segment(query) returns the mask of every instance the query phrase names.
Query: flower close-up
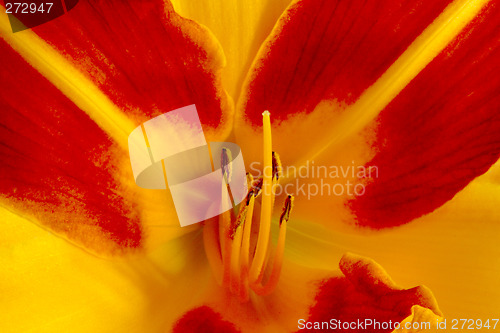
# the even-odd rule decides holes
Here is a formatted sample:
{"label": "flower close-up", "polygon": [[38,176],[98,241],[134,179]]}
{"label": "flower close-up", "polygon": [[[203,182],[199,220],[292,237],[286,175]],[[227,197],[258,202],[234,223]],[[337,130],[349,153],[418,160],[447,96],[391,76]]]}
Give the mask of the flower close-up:
{"label": "flower close-up", "polygon": [[[500,2],[495,0],[352,1],[334,0],[267,0],[245,1],[213,0],[150,0],[144,1],[84,0],[60,2],[65,9],[44,23],[28,24],[9,0],[0,7],[0,109],[0,254],[0,332],[294,332],[303,331],[410,332],[500,329],[500,124]],[[151,126],[151,120],[173,111],[188,110],[197,112],[208,157],[202,161],[179,154],[157,158],[158,144],[177,152],[190,145],[181,134],[195,130],[173,116],[169,129]],[[163,182],[160,187],[139,186],[131,133],[139,133],[145,166],[151,162]],[[177,185],[207,164],[223,183],[215,187],[217,195],[201,196],[194,185],[188,190]],[[218,207],[219,193],[229,193],[231,208],[215,215],[200,210],[197,201]],[[240,201],[230,182],[242,176],[245,190]],[[206,216],[197,223],[183,224],[183,216]],[[31,13],[52,8],[36,1]],[[216,155],[215,141],[223,148]],[[238,156],[229,147],[240,147]],[[183,164],[175,169],[173,159]]]}

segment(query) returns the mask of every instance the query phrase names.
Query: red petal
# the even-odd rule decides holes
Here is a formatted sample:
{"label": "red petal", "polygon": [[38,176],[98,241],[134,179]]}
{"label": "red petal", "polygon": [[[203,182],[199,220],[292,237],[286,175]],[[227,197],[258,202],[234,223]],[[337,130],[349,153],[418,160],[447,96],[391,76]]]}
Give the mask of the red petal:
{"label": "red petal", "polygon": [[165,112],[195,103],[203,124],[215,128],[229,130],[232,118],[222,113],[231,111],[228,99],[221,87],[219,72],[224,62],[222,50],[209,32],[197,24],[181,17],[174,12],[170,2],[156,1],[127,2],[121,1],[81,1],[75,8],[58,19],[37,27],[32,30],[54,47],[92,80],[117,106],[143,121]]}
{"label": "red petal", "polygon": [[500,28],[497,23],[500,19],[500,8],[497,3],[490,3],[481,14],[465,28],[463,32],[410,83],[379,115],[378,139],[374,148],[379,153],[367,164],[377,166],[379,177],[366,187],[366,194],[350,203],[360,224],[378,228],[401,224],[432,211],[450,199],[476,177],[484,173],[500,156],[500,98],[498,94],[500,87]]}
{"label": "red petal", "polygon": [[[381,323],[390,321],[399,323],[411,314],[412,305],[420,305],[430,309],[437,314],[441,315],[433,296],[431,292],[423,286],[405,290],[396,287],[381,267],[372,260],[349,254],[345,254],[340,263],[340,267],[346,278],[333,278],[323,281],[316,297],[316,303],[310,310],[309,322],[330,322],[331,318],[341,322],[355,322],[370,319]],[[357,332],[375,331],[380,332],[390,332],[394,329],[373,329],[373,327],[365,327],[361,329],[342,329],[342,331]]]}
{"label": "red petal", "polygon": [[0,42],[3,65],[1,69],[3,79],[0,83],[0,157],[2,161],[0,165],[0,194],[20,213],[28,211],[44,225],[76,242],[80,242],[95,252],[114,252],[119,249],[140,247],[142,238],[141,225],[132,203],[124,197],[126,191],[117,183],[118,156],[127,158],[128,154],[115,145],[103,131],[56,88],[26,63],[6,43]]}
{"label": "red petal", "polygon": [[403,4],[399,1],[324,1],[302,0],[291,6],[282,18],[275,33],[260,52],[261,57],[256,63],[249,79],[248,92],[242,96],[246,115],[254,125],[260,126],[262,110],[271,110],[275,122],[283,120],[292,113],[311,112],[320,101],[326,99],[335,99],[340,102],[353,103],[365,89],[374,83],[428,25],[437,17],[450,1],[446,0],[416,2]]}
{"label": "red petal", "polygon": [[183,315],[183,317],[174,325],[173,330],[174,333],[187,333],[194,332],[192,333],[214,332],[235,333],[239,332],[232,323],[224,320],[221,315],[207,306],[201,306],[190,311]]}

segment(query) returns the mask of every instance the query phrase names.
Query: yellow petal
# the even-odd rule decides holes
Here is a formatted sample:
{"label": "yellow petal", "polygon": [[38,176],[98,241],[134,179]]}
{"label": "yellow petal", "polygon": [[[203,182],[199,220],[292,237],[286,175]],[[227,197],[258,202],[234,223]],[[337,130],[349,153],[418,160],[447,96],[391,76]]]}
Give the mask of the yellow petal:
{"label": "yellow petal", "polygon": [[393,333],[399,333],[426,332],[436,332],[440,330],[438,325],[444,320],[435,314],[430,310],[415,304],[412,308],[412,314],[400,323],[400,328],[393,331]]}
{"label": "yellow petal", "polygon": [[242,1],[202,0],[198,1],[180,0],[173,0],[172,2],[177,13],[183,16],[194,20],[208,27],[221,43],[227,59],[227,64],[223,71],[223,85],[233,99],[237,99],[244,78],[256,54],[262,43],[271,31],[278,18],[291,0],[275,0],[271,2],[263,0],[251,1]]}
{"label": "yellow petal", "polygon": [[2,317],[0,328],[2,332],[153,332],[166,332],[179,313],[190,306],[184,301],[204,288],[206,278],[210,273],[204,262],[204,254],[200,234],[194,233],[171,242],[147,256],[130,256],[122,260],[112,261],[99,258],[6,210],[2,209],[0,213],[2,217],[0,240],[2,253],[0,257],[0,285]]}

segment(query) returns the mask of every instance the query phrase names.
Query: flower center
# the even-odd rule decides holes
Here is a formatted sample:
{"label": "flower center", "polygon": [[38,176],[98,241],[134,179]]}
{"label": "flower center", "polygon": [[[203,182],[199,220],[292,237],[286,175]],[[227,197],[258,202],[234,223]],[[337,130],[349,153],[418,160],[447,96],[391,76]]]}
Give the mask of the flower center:
{"label": "flower center", "polygon": [[[272,144],[270,118],[269,111],[264,111],[263,118],[264,154],[263,158],[264,164],[263,176],[253,180],[253,176],[247,173],[248,193],[246,199],[242,201],[237,211],[226,211],[217,218],[205,222],[203,236],[205,249],[210,266],[219,285],[226,287],[243,302],[248,301],[251,289],[258,295],[266,295],[271,293],[275,288],[279,280],[282,265],[287,223],[293,204],[293,196],[287,195],[279,221],[279,232],[277,245],[272,255],[269,247],[271,230],[271,220],[275,198],[275,190],[282,172],[281,164],[278,154],[272,151]],[[224,179],[230,178],[230,170],[224,167],[229,164],[230,158],[228,151],[223,149],[221,159],[221,163]],[[261,196],[260,219],[254,219],[254,212],[255,200]]]}

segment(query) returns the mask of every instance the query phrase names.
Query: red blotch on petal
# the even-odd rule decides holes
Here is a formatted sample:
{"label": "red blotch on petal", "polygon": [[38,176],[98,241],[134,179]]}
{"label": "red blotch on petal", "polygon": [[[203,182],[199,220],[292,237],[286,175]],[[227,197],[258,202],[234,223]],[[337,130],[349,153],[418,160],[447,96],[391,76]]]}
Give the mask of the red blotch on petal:
{"label": "red blotch on petal", "polygon": [[173,328],[174,333],[225,333],[235,333],[240,332],[233,324],[227,321],[223,320],[222,316],[207,306],[203,306],[192,310],[183,315],[176,323]]}

